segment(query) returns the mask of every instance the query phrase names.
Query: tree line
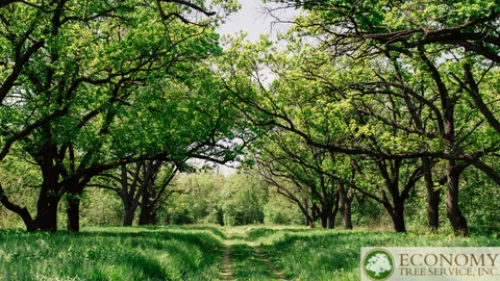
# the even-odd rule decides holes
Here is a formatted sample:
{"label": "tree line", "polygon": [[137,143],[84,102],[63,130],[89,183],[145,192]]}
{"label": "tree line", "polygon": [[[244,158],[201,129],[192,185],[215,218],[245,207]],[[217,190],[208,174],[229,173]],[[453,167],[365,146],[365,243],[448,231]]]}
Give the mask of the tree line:
{"label": "tree line", "polygon": [[136,193],[141,194],[143,210],[148,209],[148,216],[154,216],[155,205],[164,192],[169,176],[158,190],[153,188],[159,169],[170,169],[172,174],[183,166],[186,158],[203,158],[223,163],[234,158],[240,147],[221,144],[220,140],[237,137],[246,138],[245,127],[233,121],[234,110],[227,106],[228,101],[222,90],[222,85],[211,70],[211,59],[222,54],[214,28],[226,15],[238,7],[236,1],[218,1],[212,4],[177,0],[171,1],[1,1],[0,12],[0,60],[1,146],[0,161],[12,156],[38,167],[42,181],[36,187],[39,191],[35,217],[32,211],[11,199],[18,191],[0,185],[0,199],[3,206],[22,217],[28,231],[39,230],[57,231],[57,209],[62,198],[67,200],[68,229],[79,231],[79,200],[86,186],[101,184],[98,177],[109,175],[118,168],[130,174],[129,164],[135,164],[141,173],[134,176],[130,185],[126,174],[121,176],[121,196],[127,209],[138,206]]}
{"label": "tree line", "polygon": [[[481,175],[498,186],[500,179],[498,167],[500,122],[498,112],[500,35],[499,31],[500,3],[494,0],[441,2],[345,1],[274,0],[283,8],[300,9],[304,12],[294,19],[289,30],[275,41],[263,36],[259,42],[247,42],[243,35],[221,41],[215,30],[238,5],[237,1],[73,1],[10,1],[0,3],[0,115],[1,135],[0,162],[18,161],[36,168],[41,180],[32,186],[38,191],[36,214],[15,200],[20,188],[0,185],[0,202],[24,221],[27,230],[57,231],[57,210],[61,200],[66,200],[68,228],[77,232],[80,227],[80,201],[86,189],[93,187],[111,191],[122,200],[125,225],[130,225],[139,206],[141,224],[155,223],[161,203],[190,190],[176,189],[172,182],[177,173],[191,170],[189,159],[196,158],[223,164],[238,159],[254,165],[262,179],[302,212],[306,225],[319,220],[322,227],[332,227],[339,212],[345,228],[352,229],[353,201],[367,198],[380,205],[391,219],[396,231],[405,232],[407,204],[422,186],[425,190],[428,230],[437,231],[441,225],[440,208],[444,205],[447,218],[456,235],[468,235],[469,225],[463,211],[464,183],[473,184],[470,175]],[[475,189],[487,189],[478,183]]]}
{"label": "tree line", "polygon": [[[307,11],[293,21],[293,27],[277,42],[264,38],[259,43],[251,43],[237,37],[227,45],[229,49],[221,65],[225,72],[225,84],[236,104],[252,124],[269,130],[261,147],[256,148],[256,157],[265,178],[278,187],[278,191],[296,203],[306,216],[321,219],[322,226],[328,226],[328,217],[334,217],[338,203],[344,215],[345,226],[350,229],[349,206],[355,193],[361,194],[381,204],[391,218],[396,231],[405,232],[405,203],[417,184],[425,184],[429,230],[436,231],[439,227],[439,208],[443,192],[447,217],[456,235],[468,235],[469,227],[460,206],[463,175],[468,169],[478,170],[499,185],[498,159],[500,142],[498,106],[500,34],[498,30],[500,11],[499,1],[465,1],[422,3],[414,1],[285,1],[274,1]],[[314,200],[306,207],[298,194],[304,193]],[[266,76],[275,78],[266,82]]]}

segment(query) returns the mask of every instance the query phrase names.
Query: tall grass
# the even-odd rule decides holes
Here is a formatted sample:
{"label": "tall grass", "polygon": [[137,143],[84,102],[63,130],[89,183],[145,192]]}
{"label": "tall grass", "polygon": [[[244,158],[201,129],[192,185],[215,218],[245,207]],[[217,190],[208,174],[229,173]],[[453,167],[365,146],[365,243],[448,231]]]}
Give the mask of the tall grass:
{"label": "tall grass", "polygon": [[90,228],[76,234],[62,232],[58,233],[27,233],[19,231],[0,231],[0,280],[40,281],[59,280],[107,280],[125,281],[148,280],[214,280],[218,279],[223,253],[223,232],[215,227],[196,227],[125,228],[121,227],[111,228]]}
{"label": "tall grass", "polygon": [[488,246],[495,247],[500,246],[500,240],[493,236],[479,236],[468,238],[457,238],[450,235],[419,234],[411,233],[404,234],[389,232],[367,231],[321,230],[301,229],[277,229],[255,228],[247,233],[247,238],[261,244],[261,248],[268,258],[291,280],[338,281],[353,281],[360,280],[360,247],[407,247],[414,246],[418,247],[461,246]]}
{"label": "tall grass", "polygon": [[219,280],[225,249],[224,240],[231,250],[231,260],[232,274],[235,280],[251,280],[258,281],[277,280],[276,272],[254,252],[253,246],[257,246],[289,280],[334,281],[359,281],[360,248],[372,246],[384,247],[415,246],[500,246],[499,236],[477,236],[469,238],[458,238],[444,234],[429,234],[412,232],[405,234],[381,231],[364,230],[344,231],[301,228],[247,226],[222,229],[215,226],[196,226],[140,227],[122,227],[88,228],[76,234],[66,232],[54,233],[27,233],[23,231],[5,230],[0,232],[0,281],[56,281],[105,280],[109,281],[164,280]]}

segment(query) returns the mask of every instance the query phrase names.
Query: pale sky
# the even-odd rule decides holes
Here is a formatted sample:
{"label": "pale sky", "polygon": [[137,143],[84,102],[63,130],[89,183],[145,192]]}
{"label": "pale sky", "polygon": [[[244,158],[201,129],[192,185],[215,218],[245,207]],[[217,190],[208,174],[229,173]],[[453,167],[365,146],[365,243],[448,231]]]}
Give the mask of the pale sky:
{"label": "pale sky", "polygon": [[[226,23],[216,30],[222,35],[233,35],[241,31],[246,32],[249,40],[254,41],[259,39],[260,34],[267,34],[271,36],[271,38],[275,38],[276,34],[285,32],[290,25],[281,23],[273,24],[276,20],[267,10],[279,7],[279,5],[268,3],[264,4],[259,0],[240,0],[241,8],[237,13],[232,14],[226,22]],[[294,16],[299,13],[293,9],[280,9],[272,12],[275,17],[286,20],[292,20]]]}

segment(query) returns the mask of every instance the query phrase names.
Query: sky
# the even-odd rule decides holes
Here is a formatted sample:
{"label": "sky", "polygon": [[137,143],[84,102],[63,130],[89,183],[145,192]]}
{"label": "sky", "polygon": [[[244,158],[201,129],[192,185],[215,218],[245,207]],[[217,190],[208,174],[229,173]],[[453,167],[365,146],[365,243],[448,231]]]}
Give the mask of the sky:
{"label": "sky", "polygon": [[[268,34],[274,39],[278,33],[286,32],[284,31],[291,25],[282,23],[274,24],[272,23],[277,21],[273,16],[269,14],[268,10],[279,7],[277,4],[271,3],[262,4],[261,0],[240,0],[241,8],[239,11],[231,15],[223,25],[216,30],[222,35],[232,35],[236,34],[241,30],[247,33],[247,39],[254,41],[259,39],[260,34]],[[291,20],[298,13],[292,9],[282,9],[273,11],[272,14],[280,19]]]}

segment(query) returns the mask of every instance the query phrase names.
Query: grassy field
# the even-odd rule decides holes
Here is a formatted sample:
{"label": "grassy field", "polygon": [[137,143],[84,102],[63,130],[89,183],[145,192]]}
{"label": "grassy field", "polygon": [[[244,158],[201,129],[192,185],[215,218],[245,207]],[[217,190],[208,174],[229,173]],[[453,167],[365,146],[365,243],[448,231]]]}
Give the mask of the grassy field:
{"label": "grassy field", "polygon": [[434,235],[409,233],[405,234],[389,232],[365,231],[355,230],[350,232],[339,230],[315,230],[299,228],[295,229],[282,229],[255,228],[246,230],[247,239],[259,245],[262,250],[283,273],[287,278],[292,280],[343,281],[360,280],[360,247],[385,247],[436,246],[500,246],[500,240],[495,236],[488,237],[482,236],[467,238],[457,238],[450,235]]}
{"label": "grassy field", "polygon": [[0,232],[0,280],[18,280],[22,281],[41,280],[113,280],[120,281],[157,280],[215,280],[219,278],[219,270],[222,260],[224,246],[223,242],[224,234],[216,227],[197,227],[123,228],[119,227],[87,229],[78,234],[62,233],[37,233],[29,234],[22,232],[14,232],[4,231]]}
{"label": "grassy field", "polygon": [[[495,236],[480,236],[469,238],[458,238],[442,235],[408,234],[368,231],[317,230],[304,228],[262,227],[253,226],[247,227],[224,228],[212,226],[170,226],[166,227],[142,227],[124,228],[120,227],[88,228],[78,234],[64,233],[28,233],[16,231],[0,231],[0,280],[20,280],[24,281],[37,280],[51,281],[68,280],[199,280],[283,280],[359,280],[359,262],[360,248],[366,246],[500,246],[500,240]],[[222,274],[226,254],[230,271],[226,276]]]}

